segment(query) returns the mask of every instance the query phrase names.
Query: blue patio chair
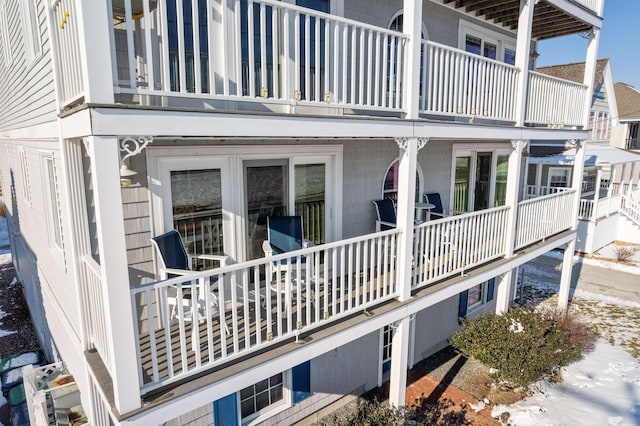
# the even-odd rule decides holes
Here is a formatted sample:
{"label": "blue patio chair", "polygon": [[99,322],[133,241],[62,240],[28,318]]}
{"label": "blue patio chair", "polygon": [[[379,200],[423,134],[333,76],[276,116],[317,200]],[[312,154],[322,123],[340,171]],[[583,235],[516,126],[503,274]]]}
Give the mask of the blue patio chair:
{"label": "blue patio chair", "polygon": [[439,216],[441,219],[447,216],[444,211],[444,210],[440,194],[435,192],[431,193],[424,193],[424,201],[428,203],[435,205],[430,211],[430,216]]}
{"label": "blue patio chair", "polygon": [[[266,257],[277,255],[307,248],[315,245],[310,241],[303,238],[303,226],[301,216],[275,216],[273,217],[267,217],[267,234],[268,240],[263,241],[263,250]],[[276,287],[278,270],[291,282],[299,278],[301,283],[305,277],[295,277],[294,274],[297,269],[297,264],[300,260],[301,271],[304,275],[308,272],[310,276],[313,276],[313,261],[305,256],[300,256],[287,259],[283,259],[279,262],[269,262],[267,265],[267,275],[271,280],[271,290],[277,291]],[[286,284],[281,290],[281,292],[286,292]]]}
{"label": "blue patio chair", "polygon": [[396,227],[397,219],[396,212],[393,200],[389,199],[384,199],[382,200],[377,200],[373,201],[376,211],[377,216],[376,225],[376,232],[392,229]]}
{"label": "blue patio chair", "polygon": [[[220,267],[232,263],[232,259],[225,255],[199,255],[187,253],[181,236],[177,230],[171,230],[150,240],[159,255],[158,260],[160,275],[163,280],[180,276],[187,277],[197,272],[192,270],[193,259],[213,260],[219,262]],[[178,291],[175,296],[168,294],[166,303],[171,307],[170,319],[181,318],[187,321],[191,320],[196,303],[192,300],[191,293],[192,280],[182,282],[182,304],[178,299]],[[213,277],[208,281],[209,287],[209,298],[215,306],[218,306],[218,296],[216,292],[218,288],[218,277]],[[203,294],[206,290],[201,287],[206,285],[205,281],[199,280],[199,285]],[[204,310],[204,306],[198,306],[198,314],[199,318]],[[225,294],[231,294],[230,289],[226,289],[227,283],[225,283]],[[229,331],[225,322],[225,328]]]}

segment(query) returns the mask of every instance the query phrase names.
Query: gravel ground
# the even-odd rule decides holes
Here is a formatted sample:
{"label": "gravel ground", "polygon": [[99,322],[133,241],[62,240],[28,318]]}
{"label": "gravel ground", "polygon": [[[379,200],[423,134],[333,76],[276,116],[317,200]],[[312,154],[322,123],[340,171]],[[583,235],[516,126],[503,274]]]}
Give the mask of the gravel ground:
{"label": "gravel ground", "polygon": [[[0,312],[3,312],[0,322],[0,327],[4,332],[15,331],[14,333],[4,335],[0,337],[0,359],[11,355],[40,350],[38,342],[23,295],[21,283],[17,281],[13,264],[9,263],[0,265]],[[0,425],[10,425],[8,405],[0,406]]]}

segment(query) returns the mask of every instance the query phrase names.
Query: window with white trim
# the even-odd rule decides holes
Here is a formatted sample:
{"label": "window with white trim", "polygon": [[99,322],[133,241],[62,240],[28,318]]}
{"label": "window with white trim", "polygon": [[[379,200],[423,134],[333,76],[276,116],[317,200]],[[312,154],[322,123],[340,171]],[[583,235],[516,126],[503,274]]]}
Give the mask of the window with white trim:
{"label": "window with white trim", "polygon": [[22,19],[22,26],[24,38],[25,58],[26,63],[30,64],[34,59],[40,55],[41,51],[41,43],[39,25],[38,21],[36,0],[20,0]]}
{"label": "window with white trim", "polygon": [[285,388],[284,383],[284,373],[279,373],[252,385],[240,391],[240,404],[241,416],[243,423],[248,422],[257,417],[267,409],[277,405],[285,403],[284,392]]}
{"label": "window with white trim", "polygon": [[7,0],[0,0],[0,50],[2,62],[5,67],[9,67],[13,61],[13,52],[11,51],[9,37],[9,29],[7,17]]}
{"label": "window with white trim", "polygon": [[[398,195],[399,165],[399,159],[396,159],[387,169],[384,176],[382,194],[382,199],[390,199],[394,201],[394,206],[397,201]],[[422,186],[422,172],[419,165],[417,165],[416,174],[416,180],[415,201],[422,201],[420,195],[423,191]]]}
{"label": "window with white trim", "polygon": [[392,341],[394,332],[394,328],[390,325],[386,325],[381,331],[382,335],[382,357],[381,361],[383,374],[390,370],[391,361]]}
{"label": "window with white trim", "polygon": [[557,188],[560,187],[565,188],[569,186],[570,170],[569,168],[565,168],[551,167],[549,170],[548,186]]}
{"label": "window with white trim", "polygon": [[601,110],[593,110],[590,114],[590,121],[589,125],[590,133],[590,140],[607,140],[609,136],[609,112]]}
{"label": "window with white trim", "polygon": [[61,221],[59,195],[57,175],[54,157],[51,155],[43,155],[43,170],[44,168],[43,179],[44,197],[48,223],[48,228],[50,245],[61,250],[63,249],[62,225]]}
{"label": "window with white trim", "polygon": [[20,158],[22,179],[22,183],[23,195],[25,202],[31,205],[31,184],[28,167],[27,156],[25,151],[22,147],[20,150]]}
{"label": "window with white trim", "polygon": [[495,287],[495,277],[489,280],[476,285],[461,293],[459,297],[459,308],[458,317],[462,318],[466,317],[468,313],[475,311],[494,299]]}
{"label": "window with white trim", "polygon": [[488,58],[501,61],[511,65],[515,65],[515,38],[508,37],[507,35],[500,33],[464,20],[460,20],[459,29],[459,36],[458,47],[462,50]]}

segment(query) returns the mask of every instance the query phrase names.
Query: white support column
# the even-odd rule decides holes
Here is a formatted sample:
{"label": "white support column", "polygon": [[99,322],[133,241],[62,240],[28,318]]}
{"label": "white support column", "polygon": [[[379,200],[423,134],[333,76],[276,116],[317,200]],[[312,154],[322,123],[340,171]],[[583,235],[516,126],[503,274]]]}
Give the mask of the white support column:
{"label": "white support column", "polygon": [[520,0],[520,6],[518,22],[515,65],[520,70],[517,76],[516,91],[516,100],[515,118],[516,126],[523,126],[526,114],[527,95],[528,87],[528,73],[533,16],[535,0]]}
{"label": "white support column", "polygon": [[418,118],[419,104],[420,53],[421,45],[422,23],[422,0],[404,0],[403,7],[403,32],[408,36],[407,53],[404,58],[405,62],[404,99],[404,104],[407,119],[414,119]]}
{"label": "white support column", "polygon": [[572,273],[573,262],[573,258],[575,250],[576,240],[574,239],[568,242],[564,254],[561,275],[560,286],[558,296],[558,307],[566,312],[568,305]]}
{"label": "white support column", "polygon": [[515,242],[518,208],[518,198],[523,152],[529,141],[522,140],[512,141],[513,150],[509,157],[506,193],[506,205],[511,207],[509,208],[505,235],[506,247],[506,252],[505,257],[509,258],[513,256]]}
{"label": "white support column", "polygon": [[415,203],[417,156],[419,149],[426,144],[427,139],[409,138],[397,138],[396,142],[400,148],[400,156],[398,172],[397,227],[402,230],[398,244],[398,282],[400,286],[399,301],[407,301],[411,296],[411,269],[413,250],[413,233],[415,214]]}
{"label": "white support column", "polygon": [[[401,148],[398,175],[397,226],[402,232],[399,237],[398,248],[398,281],[400,288],[399,301],[405,301],[411,298],[411,276],[413,249],[413,233],[415,213],[415,191],[417,160],[417,152],[427,143],[427,139],[409,138],[397,138],[396,143]],[[406,379],[409,346],[410,318],[406,317],[396,323],[392,340],[389,403],[397,407],[405,405]]]}
{"label": "white support column", "polygon": [[82,62],[85,103],[102,103],[109,104],[114,103],[114,80],[112,62],[117,59],[111,57],[110,36],[111,10],[108,10],[107,1],[79,1],[77,5],[80,16],[78,20],[78,32]]}
{"label": "white support column", "polygon": [[628,182],[628,186],[627,195],[630,197],[633,191],[633,185],[637,162],[633,162],[631,166],[631,169]]}
{"label": "white support column", "polygon": [[572,221],[572,230],[577,230],[580,199],[583,179],[584,165],[586,145],[586,140],[581,141],[579,140],[569,141],[569,143],[575,146],[575,150],[574,165],[572,175],[572,188],[576,190],[575,198],[576,198],[573,204]]}
{"label": "white support column", "polygon": [[498,282],[497,281],[496,305],[495,310],[496,314],[501,314],[506,313],[509,309],[511,304],[511,300],[513,292],[513,285],[514,277],[517,276],[517,269],[513,269],[495,278]]}
{"label": "white support column", "polygon": [[535,182],[536,188],[536,195],[538,196],[543,195],[539,192],[543,190],[541,188],[542,184],[542,174],[543,168],[542,164],[536,164],[536,184]]}
{"label": "white support column", "polygon": [[600,29],[593,27],[589,35],[589,43],[587,48],[587,52],[585,66],[585,72],[583,82],[583,84],[587,86],[587,93],[585,101],[583,121],[583,128],[587,129],[589,122],[594,86],[594,81],[598,50]]}
{"label": "white support column", "polygon": [[120,155],[117,137],[104,137],[90,136],[89,151],[92,159],[97,233],[99,238],[100,261],[105,301],[105,320],[109,339],[112,345],[113,365],[109,366],[113,382],[115,405],[120,413],[126,413],[141,406],[139,389],[138,372],[139,365],[135,349],[134,322],[129,285],[120,179]]}
{"label": "white support column", "polygon": [[392,339],[390,377],[389,400],[391,406],[400,407],[405,405],[407,374],[408,356],[410,323],[410,317],[406,317],[390,326],[395,327]]}
{"label": "white support column", "polygon": [[617,167],[614,163],[613,165],[612,163],[610,173],[608,191],[606,196],[610,198],[613,194],[614,196],[613,190],[614,190],[616,175],[616,171]]}

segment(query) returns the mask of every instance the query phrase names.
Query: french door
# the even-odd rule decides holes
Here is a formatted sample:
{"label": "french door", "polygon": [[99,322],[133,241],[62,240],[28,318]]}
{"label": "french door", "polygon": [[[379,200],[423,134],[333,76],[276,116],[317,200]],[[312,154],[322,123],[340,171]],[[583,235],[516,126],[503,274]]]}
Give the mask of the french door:
{"label": "french door", "polygon": [[298,215],[302,217],[304,237],[319,245],[326,241],[327,217],[326,212],[328,187],[327,180],[330,175],[330,167],[329,159],[325,157],[315,157],[297,158],[296,157],[264,160],[245,160],[243,164],[244,170],[246,233],[246,260],[263,257],[262,244],[267,238],[267,217],[272,216]]}
{"label": "french door", "polygon": [[508,176],[508,153],[503,150],[477,151],[472,150],[456,150],[453,168],[454,179],[453,186],[453,197],[452,207],[455,214],[481,210],[497,206],[504,205],[505,201],[507,174]]}

